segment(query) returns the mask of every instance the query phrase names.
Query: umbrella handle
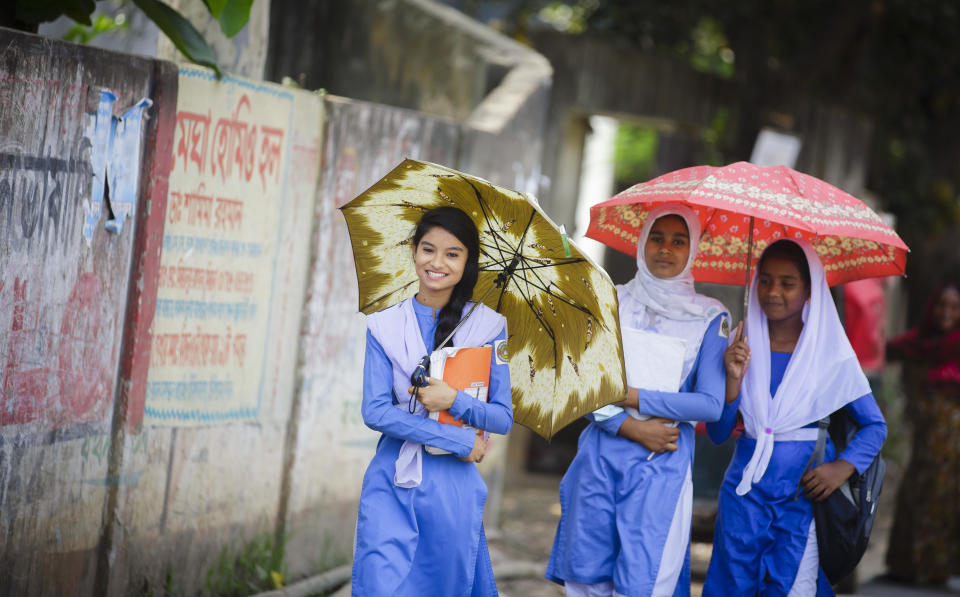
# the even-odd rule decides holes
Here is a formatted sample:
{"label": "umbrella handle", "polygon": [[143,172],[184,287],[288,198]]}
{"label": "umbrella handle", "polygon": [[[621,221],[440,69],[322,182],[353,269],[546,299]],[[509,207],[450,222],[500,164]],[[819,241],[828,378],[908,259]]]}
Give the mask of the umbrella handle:
{"label": "umbrella handle", "polygon": [[742,320],[746,320],[748,311],[750,293],[751,271],[751,267],[753,244],[754,216],[750,217],[748,236],[746,274],[745,285],[743,299]]}

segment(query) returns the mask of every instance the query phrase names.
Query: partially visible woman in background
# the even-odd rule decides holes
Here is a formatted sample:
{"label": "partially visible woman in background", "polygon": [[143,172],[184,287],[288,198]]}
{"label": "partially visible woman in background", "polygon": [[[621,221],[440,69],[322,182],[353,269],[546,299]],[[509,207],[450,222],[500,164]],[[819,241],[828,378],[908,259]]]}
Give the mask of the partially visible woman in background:
{"label": "partially visible woman in background", "polygon": [[944,584],[950,576],[960,575],[960,283],[954,281],[941,285],[932,296],[919,326],[890,341],[887,346],[887,359],[904,361],[903,383],[907,396],[904,412],[913,429],[911,457],[900,486],[886,560],[890,577],[897,580],[927,584]]}

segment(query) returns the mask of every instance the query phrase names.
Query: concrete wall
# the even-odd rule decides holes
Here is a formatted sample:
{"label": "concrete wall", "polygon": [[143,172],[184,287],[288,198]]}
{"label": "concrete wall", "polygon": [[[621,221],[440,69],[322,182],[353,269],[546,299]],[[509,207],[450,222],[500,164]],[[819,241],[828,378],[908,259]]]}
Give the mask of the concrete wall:
{"label": "concrete wall", "polygon": [[116,528],[110,589],[117,596],[144,580],[159,585],[159,573],[171,567],[188,592],[195,592],[224,545],[238,548],[262,532],[272,537],[283,502],[284,467],[303,294],[322,125],[322,102],[316,95],[231,76],[217,81],[208,70],[184,66],[180,70],[161,258],[156,273],[157,296],[142,426],[138,437],[127,437],[120,477],[138,479],[138,483],[122,486],[117,499]]}
{"label": "concrete wall", "polygon": [[[358,311],[352,254],[339,207],[408,156],[450,165],[505,185],[532,190],[539,177],[539,141],[549,83],[549,65],[535,57],[502,77],[501,85],[459,120],[228,76],[218,82],[208,71],[0,30],[0,272],[0,363],[0,595],[125,595],[162,587],[168,573],[187,595],[199,592],[225,549],[229,555],[264,534],[287,545],[287,569],[294,578],[349,559],[361,477],[378,437],[363,425],[359,414],[364,322]],[[496,520],[506,441],[495,442],[481,469],[491,488],[487,522]]]}
{"label": "concrete wall", "polygon": [[129,350],[136,345],[125,333],[131,282],[142,283],[146,247],[138,233],[150,218],[150,202],[166,193],[153,168],[165,159],[154,150],[162,147],[168,111],[154,100],[176,94],[176,81],[167,64],[79,47],[0,29],[0,46],[4,47],[0,69],[0,260],[0,362],[4,363],[0,391],[0,573],[0,595],[92,593],[109,494],[119,481],[110,473],[111,431],[118,396],[127,401],[131,369],[141,364]]}

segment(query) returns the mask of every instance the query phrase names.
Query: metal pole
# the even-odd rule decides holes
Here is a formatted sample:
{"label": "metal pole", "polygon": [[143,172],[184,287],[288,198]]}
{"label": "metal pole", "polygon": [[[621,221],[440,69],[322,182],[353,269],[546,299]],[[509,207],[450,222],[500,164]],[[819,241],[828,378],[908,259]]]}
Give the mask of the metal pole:
{"label": "metal pole", "polygon": [[743,303],[742,320],[746,320],[747,316],[750,292],[751,272],[751,268],[753,245],[754,215],[750,217],[749,227],[747,249],[747,261],[745,285]]}

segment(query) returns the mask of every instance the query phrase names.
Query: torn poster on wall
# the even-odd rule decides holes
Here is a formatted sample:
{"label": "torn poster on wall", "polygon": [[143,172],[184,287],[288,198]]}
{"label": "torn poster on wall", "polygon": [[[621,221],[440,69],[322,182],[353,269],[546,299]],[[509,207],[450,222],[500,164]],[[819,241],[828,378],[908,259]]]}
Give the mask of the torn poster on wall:
{"label": "torn poster on wall", "polygon": [[112,216],[105,224],[106,230],[118,235],[122,230],[125,219],[132,216],[135,210],[140,167],[140,155],[142,150],[141,133],[144,110],[152,105],[151,99],[143,98],[130,108],[119,118],[112,116],[113,105],[118,97],[108,90],[101,90],[99,106],[95,114],[89,115],[85,135],[91,141],[92,185],[90,199],[84,202],[84,222],[82,233],[89,246],[92,240],[96,224],[100,220],[105,198]]}

